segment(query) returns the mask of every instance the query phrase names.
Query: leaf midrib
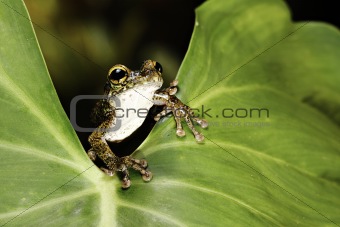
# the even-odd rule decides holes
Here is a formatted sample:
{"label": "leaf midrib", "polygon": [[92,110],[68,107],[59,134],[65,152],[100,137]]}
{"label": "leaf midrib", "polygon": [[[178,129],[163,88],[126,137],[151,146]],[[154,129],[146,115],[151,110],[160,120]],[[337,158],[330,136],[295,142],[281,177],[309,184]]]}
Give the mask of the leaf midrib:
{"label": "leaf midrib", "polygon": [[119,200],[116,201],[116,202],[118,206],[126,207],[128,208],[137,210],[141,212],[142,213],[147,212],[145,213],[149,213],[156,217],[160,219],[166,220],[168,222],[176,225],[177,226],[187,226],[187,225],[178,220],[177,220],[170,216],[164,213],[162,213],[158,211],[150,209],[144,206],[140,206],[134,203],[130,203],[125,201]]}

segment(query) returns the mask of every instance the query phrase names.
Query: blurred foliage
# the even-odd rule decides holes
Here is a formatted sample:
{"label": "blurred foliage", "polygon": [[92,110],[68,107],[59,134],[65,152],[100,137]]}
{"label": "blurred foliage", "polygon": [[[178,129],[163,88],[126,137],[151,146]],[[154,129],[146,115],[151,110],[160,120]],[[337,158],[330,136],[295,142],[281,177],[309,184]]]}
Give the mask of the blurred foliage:
{"label": "blurred foliage", "polygon": [[37,0],[33,1],[27,0],[25,2],[35,25],[35,29],[50,71],[57,88],[62,87],[63,95],[76,94],[84,89],[86,94],[92,88],[94,83],[101,89],[108,68],[117,63],[121,63],[133,68],[139,68],[142,61],[149,58],[156,59],[164,65],[166,78],[174,78],[180,63],[186,51],[192,31],[194,19],[194,8],[204,1],[188,1],[184,3],[179,1],[110,1],[106,0],[96,1],[59,1],[53,0],[49,1]]}
{"label": "blurred foliage", "polygon": [[[37,0],[24,0],[29,12],[45,59],[53,82],[65,111],[69,116],[69,106],[73,97],[83,94],[102,94],[107,72],[112,65],[119,63],[124,64],[133,69],[138,69],[143,61],[147,59],[154,59],[163,64],[165,81],[164,85],[168,85],[175,76],[188,47],[194,24],[194,9],[204,0],[192,0],[188,1],[172,0],[160,1],[150,0],[140,1],[136,0],[124,1],[117,1],[101,0],[97,1]],[[89,112],[93,106],[93,102],[87,102],[76,109],[83,114],[77,116],[77,123],[85,127],[89,126]],[[77,133],[86,149],[88,133]]]}

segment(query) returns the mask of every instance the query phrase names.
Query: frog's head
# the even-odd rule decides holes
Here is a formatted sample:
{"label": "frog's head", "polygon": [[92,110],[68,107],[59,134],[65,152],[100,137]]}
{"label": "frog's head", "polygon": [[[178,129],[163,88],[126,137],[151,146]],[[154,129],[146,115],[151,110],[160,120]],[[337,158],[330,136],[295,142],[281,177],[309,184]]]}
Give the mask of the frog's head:
{"label": "frog's head", "polygon": [[162,66],[158,62],[150,60],[144,61],[140,70],[133,71],[128,68],[124,65],[118,64],[112,67],[109,71],[108,76],[108,80],[105,87],[105,92],[108,94],[116,95],[130,88],[134,88],[140,86],[154,88],[155,91],[159,89],[163,84],[162,71]]}

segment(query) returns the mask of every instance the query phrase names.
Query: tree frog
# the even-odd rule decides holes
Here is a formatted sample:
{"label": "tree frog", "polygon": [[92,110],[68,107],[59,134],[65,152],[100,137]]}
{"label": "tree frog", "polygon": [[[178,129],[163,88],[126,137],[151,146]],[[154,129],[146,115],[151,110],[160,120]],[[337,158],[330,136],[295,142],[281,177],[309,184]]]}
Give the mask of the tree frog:
{"label": "tree frog", "polygon": [[[183,118],[197,141],[200,142],[204,140],[204,136],[195,129],[193,121],[205,129],[208,125],[207,121],[194,116],[193,110],[188,106],[183,104],[175,95],[177,91],[177,80],[173,81],[167,89],[160,89],[163,83],[162,72],[162,67],[158,62],[150,60],[146,60],[142,65],[140,70],[133,71],[123,65],[119,64],[114,66],[109,70],[106,83],[104,89],[105,98],[98,101],[93,109],[92,118],[97,125],[97,127],[89,137],[88,140],[91,146],[87,153],[90,159],[94,161],[97,156],[104,162],[107,167],[101,169],[107,174],[112,176],[118,171],[123,173],[122,188],[129,188],[131,184],[129,177],[129,168],[139,171],[144,181],[150,181],[152,178],[152,173],[147,170],[147,161],[143,159],[139,160],[135,159],[130,156],[118,157],[109,147],[108,142],[120,142],[129,136],[140,127],[145,119],[138,114],[140,109],[148,111],[153,105],[164,106],[162,111],[153,118],[157,121],[167,114],[172,113],[176,122],[176,134],[180,137],[186,136],[181,123]],[[119,127],[115,126],[119,123]],[[119,102],[114,101],[119,99]]]}

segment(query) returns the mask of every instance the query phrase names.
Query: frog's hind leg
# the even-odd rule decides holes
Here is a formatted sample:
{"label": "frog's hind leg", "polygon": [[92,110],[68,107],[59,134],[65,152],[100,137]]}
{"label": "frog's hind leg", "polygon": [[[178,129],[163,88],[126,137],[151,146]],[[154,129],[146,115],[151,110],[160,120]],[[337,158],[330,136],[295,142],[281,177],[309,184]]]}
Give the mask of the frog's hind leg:
{"label": "frog's hind leg", "polygon": [[[87,153],[89,158],[93,161],[95,161],[97,157],[96,153],[92,148],[90,149],[89,149]],[[100,169],[106,174],[109,176],[113,176],[115,172],[112,170],[102,167]]]}
{"label": "frog's hind leg", "polygon": [[91,150],[90,148],[87,152],[89,158],[93,161],[95,161],[97,156],[95,151],[91,148]]}
{"label": "frog's hind leg", "polygon": [[88,155],[93,162],[97,157],[101,159],[105,163],[106,168],[100,168],[103,172],[112,177],[117,171],[122,172],[123,176],[123,180],[122,185],[123,188],[129,188],[131,184],[128,169],[132,168],[140,172],[144,181],[150,181],[152,177],[152,173],[146,170],[147,164],[146,160],[140,160],[134,159],[129,156],[123,157],[117,157],[114,152],[110,148],[107,142],[106,137],[109,129],[115,124],[114,119],[114,113],[109,111],[108,113],[106,110],[106,120],[100,124],[96,130],[89,136],[88,140],[91,145],[91,149],[88,151]]}
{"label": "frog's hind leg", "polygon": [[147,182],[151,180],[152,178],[152,173],[146,169],[148,165],[146,160],[144,159],[139,160],[137,159],[133,159],[134,164],[133,164],[132,168],[140,172],[142,176],[142,179]]}
{"label": "frog's hind leg", "polygon": [[123,169],[121,169],[121,171],[123,174],[122,184],[122,188],[126,189],[130,187],[131,185],[131,184],[128,168],[124,165],[123,164]]}
{"label": "frog's hind leg", "polygon": [[115,172],[115,171],[102,167],[100,169],[106,174],[111,177],[112,176],[114,176]]}
{"label": "frog's hind leg", "polygon": [[146,160],[142,159],[141,160],[135,159],[129,156],[126,156],[121,159],[123,159],[122,162],[124,163],[125,169],[122,170],[122,171],[124,175],[124,180],[125,178],[128,179],[129,177],[129,175],[127,171],[127,167],[128,169],[129,167],[137,171],[139,171],[142,176],[142,179],[147,182],[151,180],[152,178],[152,173],[146,169],[148,165]]}

